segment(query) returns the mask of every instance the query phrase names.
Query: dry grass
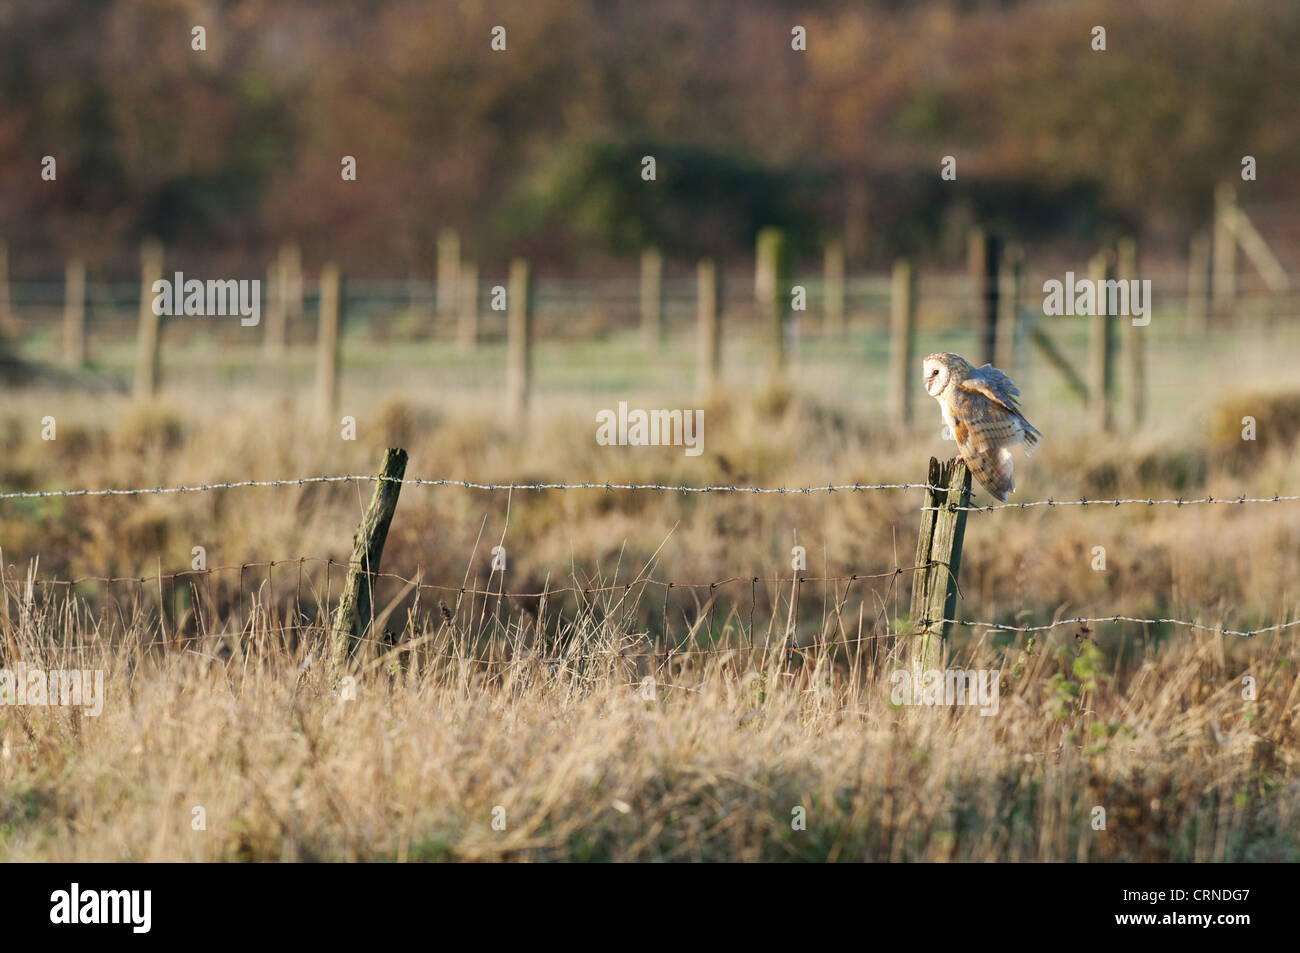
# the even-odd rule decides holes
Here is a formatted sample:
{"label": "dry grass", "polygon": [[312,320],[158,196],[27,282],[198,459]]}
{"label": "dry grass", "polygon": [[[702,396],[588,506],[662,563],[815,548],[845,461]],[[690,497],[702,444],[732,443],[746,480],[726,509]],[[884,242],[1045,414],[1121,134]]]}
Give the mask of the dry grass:
{"label": "dry grass", "polygon": [[[472,657],[452,625],[428,630],[414,646],[372,665],[351,685],[254,625],[223,661],[182,652],[150,653],[120,643],[69,654],[42,637],[58,630],[59,620],[29,617],[17,649],[30,665],[105,668],[109,700],[99,718],[49,707],[6,709],[0,743],[0,857],[6,860],[553,860],[1294,860],[1300,857],[1296,664],[1281,641],[1255,641],[1245,649],[1189,640],[1147,652],[1117,673],[1090,642],[1063,636],[1008,655],[981,643],[962,663],[1003,669],[999,714],[984,718],[973,708],[896,708],[889,699],[890,658],[820,646],[789,654],[780,639],[765,653],[722,653],[651,662],[625,654],[639,638],[594,610],[569,620],[562,652],[581,656],[550,663],[536,650],[538,626],[524,622]],[[1242,701],[1239,679],[1247,672],[1258,680],[1258,702]],[[1106,809],[1106,830],[1092,830],[1090,811]],[[659,675],[652,692],[641,687],[648,663]],[[796,807],[806,810],[807,830],[791,828]],[[206,830],[191,829],[196,806],[206,811]],[[491,824],[503,808],[504,831]]]}
{"label": "dry grass", "polygon": [[[354,685],[321,664],[321,612],[340,581],[315,568],[219,574],[200,587],[95,583],[51,588],[50,577],[142,575],[186,569],[197,544],[213,566],[306,555],[345,560],[365,489],[340,486],[138,498],[7,501],[0,505],[5,597],[0,622],[0,666],[103,669],[107,699],[99,717],[61,708],[0,707],[0,860],[478,859],[1300,860],[1300,691],[1295,632],[1242,640],[1155,626],[1060,627],[1034,641],[961,628],[953,639],[953,664],[1001,671],[1000,712],[987,718],[970,708],[897,708],[889,698],[911,592],[906,576],[804,587],[793,605],[789,549],[805,545],[810,575],[872,574],[911,564],[918,518],[914,492],[755,497],[583,492],[509,495],[413,487],[404,489],[383,569],[430,583],[496,587],[488,549],[504,540],[510,590],[740,578],[715,592],[652,587],[543,600],[479,598],[380,584],[391,631],[369,644]],[[0,483],[7,488],[132,486],[373,471],[386,444],[410,450],[410,475],[514,481],[566,479],[779,485],[918,480],[928,456],[951,450],[929,431],[901,442],[864,423],[852,404],[805,392],[740,393],[707,409],[706,456],[691,461],[678,450],[610,451],[595,447],[589,406],[619,399],[554,396],[523,440],[506,433],[480,400],[419,394],[397,400],[379,390],[350,398],[361,429],[356,444],[302,423],[297,402],[241,394],[218,411],[196,393],[174,393],[168,410],[130,410],[122,398],[75,404],[60,392],[19,394],[6,404]],[[1300,617],[1300,505],[1244,507],[1057,508],[972,515],[962,573],[963,617],[1039,623],[1070,615],[1166,615],[1245,628]],[[1277,432],[1288,398],[1217,402],[1171,372],[1155,379],[1152,424],[1142,438],[1071,441],[1079,413],[1055,399],[1044,376],[1027,396],[1050,440],[1020,473],[1023,498],[1296,492],[1300,470],[1293,440]],[[1235,415],[1253,412],[1270,433],[1264,446],[1238,447],[1230,438]],[[58,412],[59,440],[40,442],[34,421]],[[1107,571],[1093,571],[1094,546],[1107,548]],[[794,808],[806,809],[807,830],[791,829]],[[1242,698],[1243,676],[1255,678],[1256,701]],[[207,830],[192,830],[192,809],[202,806]],[[1089,824],[1096,806],[1106,808],[1106,830]],[[642,406],[681,405],[651,394]],[[753,575],[786,580],[751,587]]]}

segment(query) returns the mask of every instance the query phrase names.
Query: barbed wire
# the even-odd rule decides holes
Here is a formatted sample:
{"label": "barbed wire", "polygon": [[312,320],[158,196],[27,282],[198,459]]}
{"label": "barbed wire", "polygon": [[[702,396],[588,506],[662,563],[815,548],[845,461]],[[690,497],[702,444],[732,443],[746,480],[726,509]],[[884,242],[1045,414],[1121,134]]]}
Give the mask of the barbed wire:
{"label": "barbed wire", "polygon": [[[445,478],[433,479],[407,477],[400,479],[379,475],[323,475],[310,477],[268,480],[247,480],[147,488],[129,488],[36,490],[0,492],[0,499],[26,499],[158,495],[177,494],[252,487],[282,487],[355,482],[388,482],[414,486],[466,488],[489,491],[569,491],[586,490],[674,492],[699,494],[724,493],[779,495],[896,490],[925,490],[948,493],[949,488],[925,483],[834,483],[786,487],[727,485],[698,485],[657,483],[573,482],[494,483]],[[1173,505],[1177,507],[1210,504],[1236,505],[1300,501],[1300,495],[1274,495],[1270,497],[1252,497],[1242,494],[1234,497],[1158,498],[1054,499],[970,505],[921,506],[922,511],[992,512],[996,510],[1067,506]]]}
{"label": "barbed wire", "polygon": [[[737,583],[834,583],[887,578],[939,566],[937,561],[919,565],[893,568],[875,573],[855,573],[833,576],[815,576],[794,572],[784,576],[737,575],[708,582],[688,582],[640,577],[630,582],[610,585],[574,585],[550,587],[535,591],[519,591],[458,585],[442,585],[422,582],[418,579],[392,572],[380,571],[364,574],[373,580],[387,579],[426,590],[460,594],[525,599],[541,598],[558,594],[592,594],[627,591],[637,586],[654,586],[667,589],[713,590]],[[87,575],[70,578],[32,578],[32,585],[72,587],[89,583],[114,584],[143,584],[238,571],[242,574],[251,569],[310,564],[325,565],[326,569],[350,569],[349,562],[328,557],[299,556],[273,560],[258,561],[137,576],[99,576]],[[14,586],[25,586],[25,578],[16,572],[12,578]]]}
{"label": "barbed wire", "polygon": [[[634,650],[626,647],[545,655],[531,651],[531,646],[522,646],[523,653],[506,658],[471,658],[475,664],[506,665],[528,662],[550,665],[615,658],[626,659],[660,659],[667,661],[680,658],[781,650],[793,655],[807,656],[810,650],[848,648],[874,642],[908,637],[906,633],[896,630],[844,639],[827,635],[802,644],[778,635],[773,641],[686,647],[689,643]],[[1145,624],[1168,624],[1239,637],[1251,637],[1300,625],[1300,619],[1250,630],[1237,630],[1171,618],[1145,618],[1122,616],[1076,617],[1036,626],[1019,626],[971,620],[938,620],[957,625],[1021,632],[1043,631],[1067,625],[1127,622]],[[243,632],[223,631],[130,642],[136,648],[178,647],[189,642],[239,637]],[[389,656],[415,650],[432,641],[428,636],[406,642],[394,641],[391,637],[368,635],[353,638],[357,641],[387,649],[387,653],[375,661],[384,662]],[[63,650],[80,650],[103,647],[102,643],[58,644],[54,647]],[[188,653],[221,660],[186,648]]]}
{"label": "barbed wire", "polygon": [[1008,509],[1024,509],[1033,507],[1080,506],[1104,506],[1117,507],[1123,505],[1174,505],[1180,507],[1189,505],[1214,504],[1280,503],[1300,500],[1300,495],[1275,495],[1271,497],[1249,497],[1244,495],[1228,498],[1207,497],[1188,499],[1183,498],[1171,499],[1143,498],[1097,499],[1060,500],[1054,499],[961,506],[953,505],[920,507],[924,511],[985,512]]}
{"label": "barbed wire", "polygon": [[942,619],[937,622],[972,627],[980,627],[1005,631],[1028,632],[1042,631],[1073,624],[1094,624],[1127,622],[1143,624],[1166,624],[1242,637],[1251,637],[1264,633],[1300,626],[1300,619],[1294,620],[1254,629],[1240,630],[1173,618],[1146,618],[1115,615],[1100,617],[1077,617],[1058,620],[1048,624],[1028,626],[1004,624],[970,620]]}
{"label": "barbed wire", "polygon": [[[429,583],[399,573],[382,571],[368,574],[370,578],[390,580],[419,590],[508,599],[538,599],[564,594],[592,595],[601,593],[628,592],[637,587],[655,586],[667,590],[716,590],[738,583],[759,584],[852,583],[858,581],[892,578],[941,565],[932,562],[906,567],[897,566],[880,572],[827,576],[813,576],[796,573],[780,576],[735,575],[722,579],[705,582],[689,582],[641,577],[630,582],[606,585],[574,585],[550,587],[534,591],[520,591],[463,585],[444,585]],[[1044,624],[1020,625],[978,620],[942,619],[933,623],[1016,632],[1038,632],[1076,624],[1130,623],[1148,625],[1169,625],[1241,637],[1250,637],[1300,626],[1300,619],[1249,629],[1236,629],[1171,617],[1140,617],[1124,615],[1063,618]],[[325,565],[327,578],[333,568],[348,569],[349,563],[330,557],[300,556],[138,576],[82,576],[66,579],[30,579],[33,586],[69,588],[86,583],[118,584],[127,583],[141,585],[190,577],[202,577],[238,571],[242,577],[249,570],[308,564]],[[26,587],[27,581],[20,573],[10,577],[15,588]],[[725,647],[716,651],[756,648],[751,645]],[[394,644],[378,637],[368,637],[362,640]],[[170,641],[160,640],[144,645],[168,645]],[[867,640],[895,636],[899,633],[887,633]],[[931,620],[921,619],[917,626],[929,625]],[[294,601],[301,605],[301,590]],[[844,640],[829,640],[844,645]]]}
{"label": "barbed wire", "polygon": [[762,487],[731,485],[713,485],[697,486],[684,484],[595,482],[495,483],[453,479],[397,478],[371,474],[303,477],[290,479],[233,481],[164,487],[119,489],[73,489],[12,491],[0,492],[0,499],[32,499],[62,497],[91,497],[175,494],[250,487],[287,487],[320,484],[379,481],[417,486],[445,486],[492,491],[546,491],[599,490],[648,491],[692,493],[809,494],[819,492],[926,489],[943,490],[947,488],[924,483],[834,484],[794,487]]}

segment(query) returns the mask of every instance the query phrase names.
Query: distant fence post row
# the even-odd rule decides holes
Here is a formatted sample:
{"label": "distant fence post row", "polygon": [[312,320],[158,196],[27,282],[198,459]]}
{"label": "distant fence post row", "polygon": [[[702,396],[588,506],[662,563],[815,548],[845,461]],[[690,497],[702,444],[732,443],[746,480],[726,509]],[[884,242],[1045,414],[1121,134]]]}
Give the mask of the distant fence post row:
{"label": "distant fence post row", "polygon": [[[981,317],[982,347],[992,349],[994,362],[1009,370],[1015,365],[1024,256],[1013,245],[1004,256],[998,238],[978,232],[972,236],[970,260]],[[900,432],[910,427],[913,416],[912,364],[916,361],[917,272],[910,259],[897,260],[891,277],[889,400],[891,421]],[[526,418],[532,387],[535,291],[531,267],[524,259],[511,262],[507,291],[506,398],[508,417],[517,424]],[[792,309],[786,293],[790,281],[788,244],[779,228],[762,230],[756,246],[756,313],[772,352],[772,370],[779,377],[789,362]],[[345,282],[336,263],[328,263],[320,269],[317,338],[316,398],[320,411],[331,419],[338,409],[340,330],[344,322]],[[1089,383],[1085,383],[1040,329],[1033,329],[1034,341],[1091,408],[1099,430],[1111,428],[1112,362],[1111,315],[1097,315],[1090,355]],[[706,258],[697,264],[698,392],[705,399],[717,389],[722,369],[723,281],[714,261]],[[153,239],[143,242],[135,396],[146,401],[156,396],[159,377],[162,320],[152,309],[152,284],[163,276],[163,247]],[[440,237],[440,270],[460,287],[438,298],[438,306],[456,317],[459,347],[472,352],[480,337],[477,266],[461,260],[454,234]],[[286,347],[288,319],[303,312],[301,257],[296,246],[285,244],[271,270],[265,347],[269,358],[281,355]],[[67,265],[64,319],[64,353],[67,364],[78,367],[86,361],[84,260],[72,258]],[[652,249],[642,257],[641,315],[647,343],[657,346],[664,340],[661,255]],[[828,335],[844,333],[843,251],[836,243],[826,255],[827,293],[824,316]],[[1131,401],[1130,421],[1140,423],[1142,417],[1140,337],[1125,330],[1126,386]],[[1122,275],[1136,274],[1136,243],[1120,243]],[[1089,273],[1096,280],[1113,277],[1109,252],[1095,257]]]}
{"label": "distant fence post row", "polygon": [[[1024,346],[1031,343],[1085,405],[1093,428],[1104,432],[1141,426],[1145,416],[1145,361],[1142,329],[1108,311],[1107,297],[1100,296],[1091,320],[1086,364],[1078,371],[1024,302],[1025,253],[996,234],[976,227],[968,233],[967,262],[978,332],[975,358],[1016,374],[1024,371]],[[1187,282],[1187,329],[1192,335],[1204,332],[1210,314],[1231,314],[1237,306],[1237,252],[1239,248],[1274,294],[1289,291],[1290,282],[1284,268],[1236,200],[1236,187],[1229,182],[1216,189],[1212,230],[1191,236]],[[761,228],[755,244],[754,315],[775,378],[785,374],[798,346],[798,324],[793,297],[791,247],[781,228]],[[916,266],[902,258],[894,266],[890,291],[890,364],[887,390],[890,420],[898,431],[911,426],[918,299]],[[482,336],[478,265],[464,257],[458,232],[446,227],[437,234],[436,313],[454,324],[459,349],[474,352]],[[532,390],[533,278],[526,261],[512,262],[507,294],[506,402],[512,420],[524,419]],[[302,253],[295,243],[285,243],[268,269],[264,350],[268,362],[280,360],[286,352],[289,328],[304,312]],[[716,391],[722,370],[724,313],[721,271],[710,258],[697,262],[697,390],[703,398]],[[339,353],[345,294],[337,264],[321,269],[317,355],[317,397],[323,411],[332,416],[338,406]],[[134,392],[138,399],[152,399],[158,391],[162,319],[152,311],[152,285],[163,275],[163,247],[151,238],[141,247],[141,285]],[[62,341],[63,363],[74,369],[88,362],[86,261],[75,256],[66,262]],[[640,259],[639,319],[646,346],[659,352],[667,338],[663,254],[649,246]],[[844,243],[832,239],[822,248],[822,336],[834,340],[846,334],[848,317]],[[1094,281],[1134,281],[1139,275],[1137,241],[1126,237],[1090,260],[1086,274]],[[8,248],[0,241],[0,336],[18,333],[11,303]],[[1123,397],[1122,413],[1117,413],[1116,395]]]}

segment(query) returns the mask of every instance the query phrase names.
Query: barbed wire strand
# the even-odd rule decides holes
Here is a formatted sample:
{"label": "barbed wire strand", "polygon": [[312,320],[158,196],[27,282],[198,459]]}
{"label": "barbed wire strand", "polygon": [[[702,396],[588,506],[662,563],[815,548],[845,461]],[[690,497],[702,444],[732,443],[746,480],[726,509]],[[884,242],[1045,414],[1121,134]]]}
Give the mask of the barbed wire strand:
{"label": "barbed wire strand", "polygon": [[1300,495],[1275,495],[1271,497],[1249,497],[1242,495],[1236,497],[1222,498],[1208,497],[1188,499],[1165,499],[1147,498],[1059,500],[1055,499],[962,506],[922,506],[921,511],[935,511],[988,512],[1007,509],[1024,509],[1032,507],[1083,506],[1106,506],[1117,507],[1121,505],[1169,505],[1182,506],[1204,504],[1217,504],[1230,505],[1234,504],[1291,502],[1300,500]]}
{"label": "barbed wire strand", "polygon": [[[648,658],[655,659],[764,652],[779,648],[784,640],[779,637],[770,643],[751,642],[745,644],[719,645],[691,648],[674,648],[669,651],[649,649],[634,651],[622,648],[554,655],[543,655],[527,652],[507,658],[470,658],[474,664],[501,665],[535,662],[548,665],[613,658],[632,659]],[[1171,618],[1145,618],[1120,616],[1063,619],[1039,626],[1017,626],[970,620],[942,620],[956,625],[1022,632],[1036,632],[1073,624],[1127,622],[1145,624],[1169,624],[1239,637],[1251,637],[1300,625],[1300,619],[1251,630],[1234,630]],[[883,640],[905,638],[906,634],[892,631],[847,639],[829,637],[816,639],[807,644],[789,644],[785,651],[806,656],[809,650],[845,648]],[[190,649],[189,645],[198,641],[210,641],[243,635],[241,630],[145,641],[130,641],[134,648],[181,647],[190,654],[203,655]],[[417,649],[431,642],[426,636],[411,643],[394,642],[389,639],[371,635],[359,637],[355,640],[388,649],[385,657]],[[55,645],[60,651],[104,648],[103,642]],[[297,629],[313,626],[284,626]]]}
{"label": "barbed wire strand", "polygon": [[[471,587],[464,585],[441,585],[421,582],[417,579],[392,572],[381,571],[366,574],[375,579],[390,579],[425,590],[516,598],[540,598],[561,593],[595,594],[605,592],[623,592],[640,585],[697,590],[709,590],[738,582],[753,583],[789,583],[794,576],[763,576],[737,575],[719,580],[697,583],[642,577],[631,582],[612,585],[571,585],[524,592]],[[141,584],[239,571],[241,575],[250,569],[309,564],[326,564],[328,568],[349,568],[348,562],[328,557],[299,556],[272,560],[251,562],[138,576],[98,576],[88,575],[67,579],[33,579],[33,585],[70,587],[88,583],[118,584],[125,583]],[[841,582],[885,578],[941,565],[936,561],[915,566],[895,567],[878,573],[857,573],[835,576],[798,575],[798,582]]]}
{"label": "barbed wire strand", "polygon": [[[925,483],[847,483],[785,487],[643,483],[585,482],[496,483],[454,479],[396,478],[378,475],[326,475],[291,479],[233,481],[147,488],[70,489],[9,491],[0,492],[0,500],[15,499],[165,495],[243,488],[277,488],[337,483],[382,481],[414,486],[451,487],[489,491],[569,491],[586,490],[674,492],[696,494],[810,495],[816,493],[855,492],[897,490],[927,490],[946,493],[949,488]],[[1236,505],[1300,501],[1300,495],[1276,494],[1270,497],[1253,497],[1242,494],[1231,497],[1171,498],[1057,499],[1006,502],[961,506],[924,506],[919,509],[975,512],[1065,506],[1173,505],[1178,507],[1211,504]]]}
{"label": "barbed wire strand", "polygon": [[453,479],[397,478],[373,474],[325,476],[270,480],[247,480],[147,488],[34,490],[0,492],[0,499],[32,499],[66,497],[95,497],[176,494],[251,487],[284,487],[364,481],[380,481],[417,486],[444,486],[493,491],[570,491],[574,490],[645,491],[697,493],[806,494],[818,492],[927,489],[940,490],[947,488],[920,483],[890,484],[833,484],[798,487],[754,487],[734,485],[693,486],[684,484],[595,482],[571,483],[560,482],[540,483],[495,483]]}
{"label": "barbed wire strand", "polygon": [[[941,563],[932,562],[908,567],[895,567],[879,572],[829,576],[792,575],[788,576],[737,575],[709,582],[687,582],[646,577],[614,585],[574,585],[531,591],[512,591],[461,585],[437,585],[392,572],[369,573],[374,580],[389,579],[418,590],[515,599],[539,599],[567,593],[589,595],[601,593],[627,592],[638,586],[658,586],[666,589],[666,595],[674,589],[714,591],[722,587],[738,583],[749,583],[753,591],[759,583],[851,583],[860,580],[892,578],[891,583],[903,574],[936,567]],[[327,581],[333,567],[348,568],[348,563],[328,557],[298,556],[294,557],[138,576],[84,576],[68,579],[31,579],[33,586],[69,588],[86,583],[118,584],[127,583],[141,585],[184,578],[211,577],[216,574],[239,572],[241,581],[248,569],[267,568],[269,577],[274,566],[298,565],[299,569],[298,596],[294,601],[301,616],[301,571],[304,564],[325,564]],[[1249,637],[1300,626],[1299,619],[1251,629],[1236,629],[1170,617],[1144,617],[1112,615],[1067,618],[1040,625],[1017,625],[977,620],[943,619],[937,622],[968,627],[1017,632],[1037,632],[1075,624],[1131,623],[1149,625],[1171,625],[1241,637]],[[171,645],[173,640],[160,640],[141,645]],[[366,637],[387,645],[393,644],[382,639]],[[21,589],[26,587],[26,580],[15,582]],[[317,602],[328,610],[329,594],[324,603]],[[838,644],[845,644],[843,640],[828,640]],[[917,624],[926,625],[930,621],[923,619]]]}
{"label": "barbed wire strand", "polygon": [[1049,630],[1063,625],[1112,623],[1127,622],[1145,624],[1171,624],[1193,629],[1244,637],[1251,637],[1264,633],[1300,626],[1300,619],[1248,630],[1238,630],[1173,618],[1146,618],[1115,615],[1100,617],[1077,617],[1058,620],[1047,624],[1032,626],[1012,625],[970,620],[945,619],[940,622],[970,627],[980,627],[1004,631],[1031,632]]}

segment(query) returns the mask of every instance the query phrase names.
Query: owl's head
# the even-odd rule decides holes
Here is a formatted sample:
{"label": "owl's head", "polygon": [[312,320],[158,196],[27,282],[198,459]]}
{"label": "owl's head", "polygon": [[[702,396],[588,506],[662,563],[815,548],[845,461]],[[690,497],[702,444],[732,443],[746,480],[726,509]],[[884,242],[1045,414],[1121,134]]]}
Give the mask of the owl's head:
{"label": "owl's head", "polygon": [[939,352],[928,355],[923,361],[923,381],[928,394],[937,397],[943,393],[951,383],[964,379],[970,373],[971,365],[958,355],[948,352]]}

